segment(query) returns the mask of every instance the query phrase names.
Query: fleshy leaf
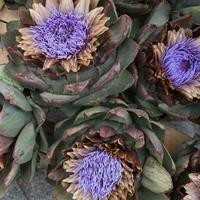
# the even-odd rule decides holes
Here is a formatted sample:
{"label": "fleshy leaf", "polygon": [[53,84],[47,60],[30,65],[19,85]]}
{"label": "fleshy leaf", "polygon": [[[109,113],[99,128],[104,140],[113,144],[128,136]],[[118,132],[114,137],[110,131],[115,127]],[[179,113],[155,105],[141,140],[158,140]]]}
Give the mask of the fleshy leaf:
{"label": "fleshy leaf", "polygon": [[100,115],[105,115],[108,110],[108,108],[101,106],[97,106],[99,107],[95,107],[87,109],[86,109],[79,113],[75,120],[75,124],[78,124],[83,122],[94,118],[95,117],[102,116]]}
{"label": "fleshy leaf", "polygon": [[14,162],[16,161],[13,161],[12,166],[7,176],[5,177],[4,182],[5,186],[8,187],[13,181],[17,175],[18,174],[20,165],[16,163]]}
{"label": "fleshy leaf", "polygon": [[21,164],[25,163],[31,160],[33,155],[34,145],[35,147],[36,134],[34,128],[33,122],[31,122],[25,126],[22,130],[19,136],[18,137],[14,148],[13,157],[16,163]]}
{"label": "fleshy leaf", "polygon": [[26,98],[21,91],[18,90],[12,86],[7,84],[2,81],[0,81],[0,93],[4,96],[5,100],[9,101],[10,104],[18,106],[20,108],[25,111],[31,111],[32,109]]}
{"label": "fleshy leaf", "polygon": [[105,86],[107,87],[105,87],[100,90],[95,92],[74,102],[74,105],[88,105],[95,104],[109,96],[113,96],[118,94],[124,91],[130,87],[133,83],[133,80],[134,82],[132,75],[127,71],[125,71],[119,75],[119,77],[114,80],[110,83]]}
{"label": "fleshy leaf", "polygon": [[133,4],[124,2],[120,2],[116,3],[116,5],[118,9],[121,13],[125,13],[131,16],[132,17],[137,17],[143,15],[144,15],[150,12],[151,9],[150,8],[147,4],[137,3]]}
{"label": "fleshy leaf", "polygon": [[57,106],[55,105],[60,105],[72,102],[80,97],[78,96],[80,95],[62,95],[46,92],[41,93],[40,95],[45,103],[48,103],[50,105]]}
{"label": "fleshy leaf", "polygon": [[147,149],[150,151],[151,155],[152,155],[157,158],[160,163],[162,163],[164,156],[164,152],[163,147],[161,143],[157,137],[154,132],[153,133],[150,129],[144,128],[142,128],[142,129],[146,136],[146,141],[147,145],[146,143]]}
{"label": "fleshy leaf", "polygon": [[33,156],[32,160],[25,164],[26,165],[21,166],[21,168],[23,173],[21,175],[22,180],[26,182],[26,183],[30,183],[32,181],[35,174],[37,164],[38,152],[38,151],[37,148],[33,154]]}
{"label": "fleshy leaf", "polygon": [[24,125],[30,121],[32,116],[31,115],[29,112],[24,112],[18,108],[7,103],[5,103],[2,110],[0,114],[0,133],[5,136],[10,137],[14,137],[18,135],[20,131],[24,126]]}
{"label": "fleshy leaf", "polygon": [[143,188],[139,190],[139,198],[136,200],[169,200],[169,198],[164,194],[156,194],[144,188]]}
{"label": "fleshy leaf", "polygon": [[147,19],[146,23],[144,24],[153,24],[157,26],[161,26],[165,24],[169,19],[170,7],[169,3],[165,0],[162,0],[152,11],[148,18]]}
{"label": "fleshy leaf", "polygon": [[170,175],[163,166],[156,161],[153,157],[148,157],[143,168],[143,172],[142,185],[151,191],[157,193],[162,193],[167,192],[172,189],[173,186],[171,177]]}

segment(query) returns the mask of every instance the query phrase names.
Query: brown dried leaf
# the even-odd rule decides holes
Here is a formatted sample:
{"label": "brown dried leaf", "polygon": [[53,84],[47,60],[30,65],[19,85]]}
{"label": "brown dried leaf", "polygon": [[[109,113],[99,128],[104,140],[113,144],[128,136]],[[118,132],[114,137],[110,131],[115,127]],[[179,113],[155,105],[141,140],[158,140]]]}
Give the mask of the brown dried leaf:
{"label": "brown dried leaf", "polygon": [[186,184],[184,188],[185,188],[187,195],[182,199],[185,200],[199,200],[200,198],[200,174],[194,173],[192,174],[190,174],[189,177],[191,181],[190,183]]}

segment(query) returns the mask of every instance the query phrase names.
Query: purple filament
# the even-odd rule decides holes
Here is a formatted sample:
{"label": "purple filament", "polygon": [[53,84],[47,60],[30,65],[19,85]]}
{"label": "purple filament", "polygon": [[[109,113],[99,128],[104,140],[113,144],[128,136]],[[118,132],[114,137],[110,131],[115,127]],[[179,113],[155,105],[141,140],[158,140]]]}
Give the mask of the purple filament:
{"label": "purple filament", "polygon": [[58,11],[54,11],[52,15],[44,22],[38,25],[31,27],[31,31],[33,35],[34,40],[39,48],[40,48],[45,56],[50,58],[59,59],[70,59],[74,57],[82,50],[86,47],[89,37],[90,26],[88,21],[83,14],[79,14],[71,11],[66,14],[64,14]]}
{"label": "purple filament", "polygon": [[119,183],[121,179],[123,170],[122,164],[121,160],[118,159],[114,157],[110,154],[104,151],[97,150],[95,151],[90,153],[80,161],[77,170],[79,178],[79,184],[83,189],[84,194],[87,196],[88,194],[92,195],[93,199],[94,200],[103,200],[110,195],[115,188]]}
{"label": "purple filament", "polygon": [[165,73],[172,83],[175,88],[178,88],[184,85],[194,83],[192,82],[200,76],[200,47],[194,39],[190,38],[189,39],[185,39],[177,42],[177,43],[172,46],[168,48],[162,60],[161,64]]}

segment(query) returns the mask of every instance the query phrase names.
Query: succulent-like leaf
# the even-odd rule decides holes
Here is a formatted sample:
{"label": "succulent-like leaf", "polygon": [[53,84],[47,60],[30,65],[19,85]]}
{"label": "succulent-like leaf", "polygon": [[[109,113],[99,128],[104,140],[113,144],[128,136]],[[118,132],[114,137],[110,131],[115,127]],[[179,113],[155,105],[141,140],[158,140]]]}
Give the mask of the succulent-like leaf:
{"label": "succulent-like leaf", "polygon": [[31,119],[31,113],[22,111],[22,110],[18,108],[7,103],[5,103],[2,110],[0,114],[0,133],[5,136],[10,137],[16,137],[27,122],[28,123]]}
{"label": "succulent-like leaf", "polygon": [[169,17],[170,7],[169,3],[165,0],[162,0],[152,11],[150,15],[147,19],[146,24],[153,24],[157,26],[161,26],[165,24],[167,21],[168,23]]}
{"label": "succulent-like leaf", "polygon": [[128,36],[130,34],[132,23],[132,21],[130,17],[126,15],[122,15],[117,21],[117,22],[113,24],[110,28],[110,30],[112,33],[112,35],[110,39],[99,51],[99,56],[101,60],[100,62],[104,62],[109,56],[109,55],[117,49]]}
{"label": "succulent-like leaf", "polygon": [[182,15],[186,15],[192,13],[193,23],[198,24],[200,24],[200,13],[199,15],[200,11],[200,7],[199,5],[197,6],[191,6],[182,8],[180,11]]}
{"label": "succulent-like leaf", "polygon": [[76,124],[83,123],[85,121],[87,121],[94,118],[95,117],[101,116],[106,114],[108,110],[108,108],[106,107],[101,106],[97,106],[95,107],[86,109],[82,111],[77,115],[74,123]]}
{"label": "succulent-like leaf", "polygon": [[31,107],[26,98],[21,91],[18,90],[12,86],[5,83],[6,82],[0,81],[0,92],[3,96],[5,99],[5,100],[9,101],[10,104],[15,105],[25,111],[30,111],[32,110]]}
{"label": "succulent-like leaf", "polygon": [[63,187],[59,186],[58,186],[54,188],[54,192],[53,195],[56,200],[72,200],[72,195],[66,192]]}
{"label": "succulent-like leaf", "polygon": [[[12,62],[11,62],[7,64],[5,70],[6,74],[12,78],[12,79],[16,80],[19,84],[25,88],[29,88],[33,90],[38,89],[42,91],[45,90],[47,90],[49,86],[40,78],[34,74],[34,73],[29,70],[28,70],[27,66],[23,63],[24,64],[19,64],[16,68],[16,64]],[[18,58],[21,59],[23,58]]]}
{"label": "succulent-like leaf", "polygon": [[13,138],[9,137],[6,137],[1,134],[0,135],[0,158],[3,154],[7,153],[9,148],[13,141]]}
{"label": "succulent-like leaf", "polygon": [[151,191],[144,188],[143,187],[140,191],[139,189],[138,199],[136,197],[136,200],[168,200],[170,199],[164,194],[158,194],[151,192]]}
{"label": "succulent-like leaf", "polygon": [[161,143],[154,133],[149,129],[145,128],[142,128],[143,132],[145,133],[146,137],[147,148],[154,157],[158,159],[157,160],[161,163],[162,163],[164,156],[164,152],[163,147]]}
{"label": "succulent-like leaf", "polygon": [[176,166],[170,154],[165,146],[163,146],[164,152],[163,165],[167,170],[170,174],[172,176],[175,174],[176,170]]}
{"label": "succulent-like leaf", "polygon": [[8,187],[13,181],[19,172],[20,165],[16,163],[13,161],[12,166],[7,176],[5,177],[4,182],[5,186]]}
{"label": "succulent-like leaf", "polygon": [[119,75],[119,77],[114,80],[105,87],[100,90],[93,93],[85,97],[81,98],[74,102],[74,105],[89,105],[99,103],[97,102],[101,101],[107,97],[116,95],[123,91],[127,89],[132,85],[134,80],[133,79],[132,75],[127,71],[125,71]]}
{"label": "succulent-like leaf", "polygon": [[78,96],[80,95],[62,95],[46,92],[41,93],[40,95],[45,103],[49,104],[53,106],[61,105],[64,104],[72,102],[80,97]]}
{"label": "succulent-like leaf", "polygon": [[35,151],[34,151],[32,159],[27,163],[25,163],[25,164],[21,166],[21,169],[23,173],[21,173],[21,177],[20,178],[27,183],[30,183],[32,181],[36,171],[36,169],[38,158],[38,151],[37,147]]}
{"label": "succulent-like leaf", "polygon": [[162,167],[163,166],[152,157],[148,157],[143,168],[143,174],[142,185],[151,191],[156,193],[160,193],[167,192],[172,189],[173,186],[172,181],[170,174],[166,171],[166,169]]}
{"label": "succulent-like leaf", "polygon": [[134,139],[135,145],[134,143],[135,148],[140,148],[144,146],[145,142],[144,134],[143,132],[132,125],[132,126],[129,127],[126,132]]}
{"label": "succulent-like leaf", "polygon": [[107,119],[118,122],[118,123],[122,123],[127,127],[128,127],[132,124],[132,120],[130,115],[129,115],[128,111],[127,111],[124,109],[120,107],[115,107],[117,108],[114,108],[108,111],[105,117],[105,119]]}
{"label": "succulent-like leaf", "polygon": [[139,50],[139,47],[137,43],[131,39],[126,39],[120,47],[118,51],[117,58],[117,60],[120,64],[122,69],[120,70],[124,70],[134,61],[137,54]]}
{"label": "succulent-like leaf", "polygon": [[118,9],[121,13],[125,13],[131,16],[132,17],[137,17],[143,15],[144,15],[150,12],[151,10],[150,6],[147,5],[149,4],[135,3],[131,3],[121,2],[117,2],[116,5]]}
{"label": "succulent-like leaf", "polygon": [[31,160],[33,155],[33,152],[35,144],[36,138],[36,134],[34,128],[33,122],[31,122],[25,126],[19,135],[16,142],[14,149],[13,156],[15,163],[22,164],[27,162]]}

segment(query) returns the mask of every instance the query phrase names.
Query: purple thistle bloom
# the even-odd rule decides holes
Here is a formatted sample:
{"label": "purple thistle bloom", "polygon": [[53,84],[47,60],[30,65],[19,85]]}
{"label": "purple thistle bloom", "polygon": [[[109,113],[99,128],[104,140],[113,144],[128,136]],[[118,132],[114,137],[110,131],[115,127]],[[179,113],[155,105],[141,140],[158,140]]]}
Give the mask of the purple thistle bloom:
{"label": "purple thistle bloom", "polygon": [[195,39],[189,38],[190,39],[185,39],[181,41],[179,41],[175,44],[167,49],[165,54],[161,62],[164,71],[167,76],[171,81],[174,87],[175,88],[179,88],[184,85],[193,83],[194,80],[200,76],[200,48]]}
{"label": "purple thistle bloom", "polygon": [[115,188],[119,183],[121,179],[123,170],[122,164],[120,160],[114,157],[108,153],[104,151],[97,150],[95,151],[90,153],[80,161],[77,170],[79,178],[79,184],[83,189],[85,195],[90,194],[91,194],[94,200],[102,200],[109,196]]}
{"label": "purple thistle bloom", "polygon": [[74,12],[68,12],[66,15],[58,11],[54,11],[54,12],[47,20],[47,21],[35,26],[31,26],[31,31],[33,35],[33,38],[37,45],[43,52],[47,57],[57,59],[70,59],[77,55],[77,54],[86,47],[89,37],[90,26],[88,21],[83,14],[79,14]]}

